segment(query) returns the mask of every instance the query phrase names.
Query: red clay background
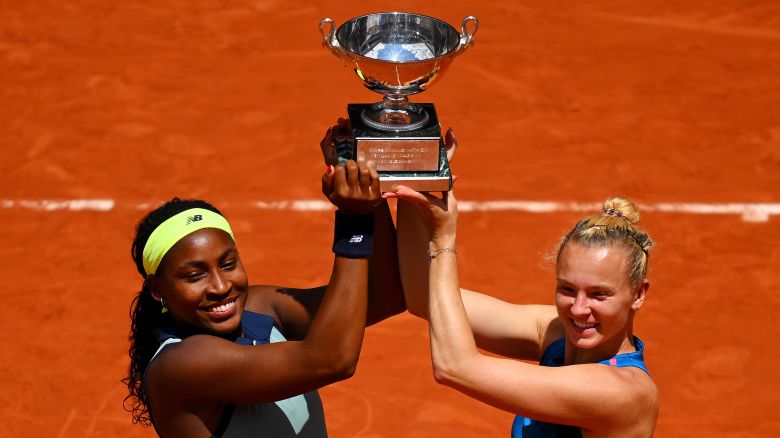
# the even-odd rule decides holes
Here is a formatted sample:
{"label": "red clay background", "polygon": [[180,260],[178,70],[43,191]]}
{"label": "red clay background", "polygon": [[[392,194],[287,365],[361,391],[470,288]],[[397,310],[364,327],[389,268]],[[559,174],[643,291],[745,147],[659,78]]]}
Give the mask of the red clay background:
{"label": "red clay background", "polygon": [[[207,198],[224,210],[233,224],[252,282],[301,286],[321,284],[329,277],[331,213],[257,209],[253,202],[320,198],[318,179],[324,169],[317,144],[323,132],[351,103],[379,100],[321,45],[317,23],[327,15],[340,24],[351,17],[383,9],[379,4],[352,0],[331,3],[251,0],[105,2],[96,0],[15,2],[0,0],[0,195],[3,230],[0,257],[2,316],[0,320],[0,437],[153,437],[152,430],[132,425],[122,406],[127,359],[128,305],[141,283],[128,254],[134,226],[146,207],[174,196]],[[427,13],[459,27],[463,16],[476,15],[481,21],[475,44],[432,89],[412,100],[434,102],[444,123],[455,127],[461,146],[454,164],[460,199],[475,201],[505,199],[598,202],[613,194],[624,194],[640,202],[778,203],[780,195],[780,4],[772,1],[697,1],[482,2],[440,1],[395,1],[391,9]],[[780,436],[778,349],[780,218],[745,223],[738,215],[700,215],[647,212],[641,221],[660,245],[653,251],[650,300],[638,318],[637,333],[646,341],[649,366],[661,392],[660,437],[715,436]],[[368,330],[358,371],[352,379],[323,389],[331,437],[508,437],[512,416],[435,384],[430,369],[426,324],[406,313]],[[458,246],[463,285],[516,302],[552,302],[553,273],[544,256],[582,213],[464,212]],[[114,199],[110,212],[26,209],[19,200]]]}

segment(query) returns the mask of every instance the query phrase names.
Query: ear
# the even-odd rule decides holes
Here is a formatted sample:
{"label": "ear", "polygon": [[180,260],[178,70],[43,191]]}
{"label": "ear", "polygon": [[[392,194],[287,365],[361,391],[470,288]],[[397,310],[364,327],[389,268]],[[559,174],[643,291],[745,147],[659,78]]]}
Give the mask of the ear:
{"label": "ear", "polygon": [[632,310],[637,311],[639,310],[645,301],[650,285],[649,281],[645,278],[635,290],[634,300],[631,306]]}
{"label": "ear", "polygon": [[148,275],[145,279],[146,284],[152,297],[159,302],[160,302],[162,298],[159,292],[159,279],[154,275]]}

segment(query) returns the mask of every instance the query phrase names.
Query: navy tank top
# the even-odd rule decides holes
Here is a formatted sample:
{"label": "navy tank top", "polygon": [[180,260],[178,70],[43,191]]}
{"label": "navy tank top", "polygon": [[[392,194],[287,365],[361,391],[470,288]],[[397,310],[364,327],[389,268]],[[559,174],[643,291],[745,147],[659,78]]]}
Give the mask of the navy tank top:
{"label": "navy tank top", "polygon": [[[226,404],[219,426],[212,438],[249,438],[256,437],[295,438],[326,438],[327,434],[322,403],[317,390],[275,402],[250,405]],[[238,344],[250,346],[287,341],[271,316],[244,310],[241,321],[243,336],[234,340]],[[155,334],[161,345],[150,362],[149,366],[163,350],[171,347],[196,332],[179,328],[158,329]]]}
{"label": "navy tank top", "polygon": [[[582,434],[578,427],[543,422],[520,416],[515,416],[512,427],[512,438],[581,438]],[[644,345],[639,338],[634,336],[635,352],[626,353],[598,362],[600,364],[618,367],[634,367],[639,368],[649,374],[644,362]],[[563,366],[565,359],[565,339],[563,338],[554,342],[544,351],[540,365],[554,367]]]}

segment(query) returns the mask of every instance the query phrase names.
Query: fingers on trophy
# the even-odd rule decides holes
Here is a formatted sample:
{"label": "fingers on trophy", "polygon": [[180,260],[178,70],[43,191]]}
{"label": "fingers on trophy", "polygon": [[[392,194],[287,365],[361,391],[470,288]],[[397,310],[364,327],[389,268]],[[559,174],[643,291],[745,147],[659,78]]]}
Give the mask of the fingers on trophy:
{"label": "fingers on trophy", "polygon": [[329,165],[322,179],[323,194],[337,207],[341,210],[350,213],[365,213],[373,211],[375,207],[382,202],[381,192],[379,187],[380,179],[373,162],[348,160],[343,164]]}

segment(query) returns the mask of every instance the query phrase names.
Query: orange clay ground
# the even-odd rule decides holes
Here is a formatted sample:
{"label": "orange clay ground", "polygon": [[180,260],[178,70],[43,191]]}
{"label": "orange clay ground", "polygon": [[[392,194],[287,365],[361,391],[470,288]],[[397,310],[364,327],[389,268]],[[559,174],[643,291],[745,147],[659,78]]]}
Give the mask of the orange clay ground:
{"label": "orange clay ground", "polygon": [[[252,282],[299,286],[324,284],[330,271],[331,212],[261,208],[257,202],[321,199],[318,180],[324,168],[317,145],[323,132],[352,103],[379,99],[320,44],[318,21],[328,15],[339,24],[354,16],[386,9],[427,13],[457,26],[467,14],[481,19],[475,44],[432,89],[412,100],[435,103],[444,124],[455,128],[461,146],[454,164],[459,199],[466,201],[512,200],[597,202],[619,193],[651,207],[664,203],[779,203],[780,191],[780,5],[770,0],[650,1],[535,2],[397,1],[388,7],[355,0],[326,3],[252,0],[106,2],[97,0],[5,2],[0,8],[0,210],[2,216],[0,350],[0,437],[150,437],[154,431],[134,424],[122,407],[127,358],[128,306],[141,283],[128,254],[134,226],[147,207],[174,196],[207,198],[221,208],[232,222]],[[744,221],[741,215],[646,211],[641,222],[659,244],[653,251],[650,299],[639,315],[635,332],[647,342],[646,358],[661,395],[658,437],[780,437],[780,377],[778,348],[780,304],[780,217],[770,214]],[[368,330],[358,371],[352,379],[322,389],[331,437],[508,437],[512,415],[479,403],[433,382],[425,323],[405,313]],[[462,285],[518,303],[552,303],[554,272],[544,257],[583,213],[565,209],[557,212],[477,211],[462,213],[458,246]],[[114,200],[108,211],[41,209],[41,200],[98,200]]]}

